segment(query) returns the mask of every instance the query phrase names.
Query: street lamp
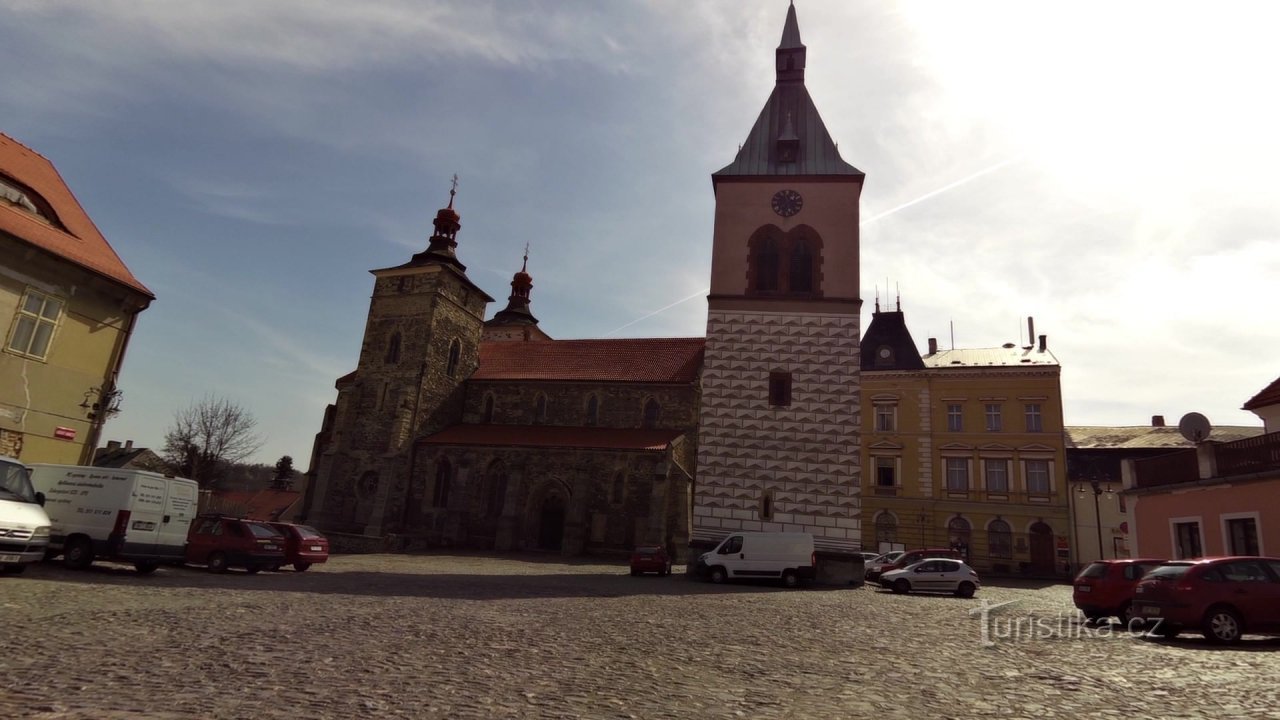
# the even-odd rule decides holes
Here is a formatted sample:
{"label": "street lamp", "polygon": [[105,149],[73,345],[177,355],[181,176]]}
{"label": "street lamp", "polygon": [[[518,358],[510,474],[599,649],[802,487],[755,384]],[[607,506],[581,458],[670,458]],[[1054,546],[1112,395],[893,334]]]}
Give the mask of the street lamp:
{"label": "street lamp", "polygon": [[1105,552],[1102,539],[1102,528],[1101,523],[1099,498],[1104,492],[1109,496],[1114,493],[1109,482],[1104,490],[1099,479],[1094,478],[1087,481],[1087,485],[1082,483],[1079,487],[1079,493],[1083,494],[1091,490],[1094,498],[1095,512],[1095,520],[1099,555],[1099,559],[1105,559]]}

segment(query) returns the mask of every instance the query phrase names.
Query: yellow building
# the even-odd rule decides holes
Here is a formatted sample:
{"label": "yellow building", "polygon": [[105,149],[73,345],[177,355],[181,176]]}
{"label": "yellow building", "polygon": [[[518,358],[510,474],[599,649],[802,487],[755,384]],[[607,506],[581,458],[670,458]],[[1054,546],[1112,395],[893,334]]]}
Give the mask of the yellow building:
{"label": "yellow building", "polygon": [[83,210],[51,163],[39,154],[0,133],[0,316],[5,321],[3,346],[0,350],[0,454],[17,457],[27,462],[89,464],[104,421],[119,406],[116,380],[136,317],[155,297],[133,276]]}
{"label": "yellow building", "polygon": [[946,547],[962,547],[974,568],[1002,573],[1052,575],[1069,572],[1071,530],[1066,475],[1059,363],[1048,349],[1045,335],[1034,345],[977,349],[939,350],[935,339],[929,339],[929,352],[921,358],[900,311],[882,312],[877,309],[862,342],[862,507],[863,547],[877,550]]}

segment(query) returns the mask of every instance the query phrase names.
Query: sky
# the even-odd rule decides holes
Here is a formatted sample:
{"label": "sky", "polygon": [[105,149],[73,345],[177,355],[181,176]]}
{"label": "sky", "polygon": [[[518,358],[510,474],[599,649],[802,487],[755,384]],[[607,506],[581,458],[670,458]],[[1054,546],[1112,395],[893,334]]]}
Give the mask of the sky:
{"label": "sky", "polygon": [[[375,269],[399,264],[424,248],[456,172],[459,257],[501,311],[528,243],[533,311],[552,338],[704,336],[714,200],[709,174],[730,163],[771,91],[787,0],[528,0],[219,0],[0,0],[0,130],[50,158],[117,253],[158,298],[139,318],[120,381],[123,411],[107,423],[103,437],[158,448],[177,411],[215,394],[251,411],[264,444],[253,459],[268,464],[287,454],[304,468],[336,378],[356,368]],[[1217,425],[1262,425],[1240,406],[1280,374],[1276,279],[1280,272],[1280,98],[1274,91],[1280,7],[1272,3],[797,0],[800,33],[808,49],[806,84],[843,157],[867,174],[862,201],[861,270],[864,328],[876,299],[902,308],[918,346],[992,347],[1025,340],[1028,316],[1060,362],[1067,425],[1140,425],[1197,410]]]}

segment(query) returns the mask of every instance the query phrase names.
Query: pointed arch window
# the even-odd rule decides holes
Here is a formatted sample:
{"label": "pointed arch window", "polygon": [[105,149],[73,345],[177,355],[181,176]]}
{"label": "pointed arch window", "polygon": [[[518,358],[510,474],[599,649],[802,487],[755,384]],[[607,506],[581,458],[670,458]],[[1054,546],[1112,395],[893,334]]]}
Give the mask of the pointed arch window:
{"label": "pointed arch window", "polygon": [[613,504],[621,504],[625,498],[625,474],[620,471],[615,474],[613,479],[610,499]]}
{"label": "pointed arch window", "polygon": [[654,398],[649,398],[644,405],[642,425],[643,428],[651,429],[657,427],[659,421],[661,416],[661,406]]}
{"label": "pointed arch window", "polygon": [[542,423],[546,421],[547,415],[547,399],[546,395],[542,393],[538,393],[535,402],[535,423]]}
{"label": "pointed arch window", "polygon": [[489,485],[489,492],[487,500],[487,513],[490,518],[500,518],[504,508],[508,482],[505,466],[499,461],[495,461],[490,467],[488,475]]}
{"label": "pointed arch window", "polygon": [[461,349],[459,340],[454,339],[450,346],[446,373],[450,377],[455,377],[457,373],[460,360],[460,355]]}
{"label": "pointed arch window", "polygon": [[482,422],[487,423],[492,423],[493,421],[495,405],[495,400],[494,395],[490,394],[485,396]]}
{"label": "pointed arch window", "polygon": [[401,341],[401,334],[398,332],[394,332],[389,339],[384,360],[386,364],[394,364],[398,363],[400,357]]}
{"label": "pointed arch window", "polygon": [[797,293],[809,293],[813,291],[813,254],[806,239],[802,238],[793,243],[790,257],[789,291]]}
{"label": "pointed arch window", "polygon": [[597,396],[593,393],[588,396],[586,410],[586,415],[585,424],[592,427],[598,423],[599,403]]}
{"label": "pointed arch window", "polygon": [[447,508],[449,497],[449,488],[452,476],[452,470],[451,465],[447,458],[440,458],[437,462],[432,498],[432,506],[436,508]]}
{"label": "pointed arch window", "polygon": [[772,237],[764,237],[759,240],[755,255],[754,290],[761,292],[774,292],[778,290],[779,254],[778,241]]}

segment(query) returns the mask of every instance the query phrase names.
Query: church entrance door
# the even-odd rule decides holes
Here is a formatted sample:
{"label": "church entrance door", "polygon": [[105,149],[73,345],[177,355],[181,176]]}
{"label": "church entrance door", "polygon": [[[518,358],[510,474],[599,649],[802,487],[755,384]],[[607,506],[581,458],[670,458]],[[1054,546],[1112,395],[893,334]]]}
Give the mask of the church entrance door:
{"label": "church entrance door", "polygon": [[545,550],[560,550],[562,546],[565,515],[565,507],[563,499],[554,494],[548,496],[543,503],[540,516],[538,547]]}

